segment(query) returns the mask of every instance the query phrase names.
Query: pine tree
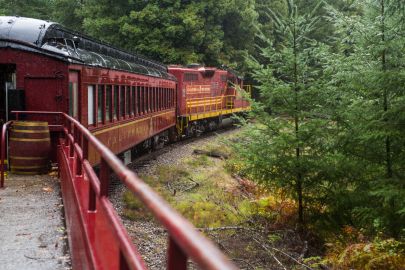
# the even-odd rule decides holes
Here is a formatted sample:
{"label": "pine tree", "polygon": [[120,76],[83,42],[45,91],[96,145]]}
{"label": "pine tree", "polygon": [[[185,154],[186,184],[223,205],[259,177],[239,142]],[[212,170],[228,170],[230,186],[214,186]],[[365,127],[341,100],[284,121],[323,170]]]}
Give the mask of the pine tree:
{"label": "pine tree", "polygon": [[398,237],[403,229],[405,209],[404,196],[405,163],[403,162],[405,137],[401,125],[402,113],[405,90],[404,86],[405,80],[403,68],[405,58],[403,54],[404,38],[400,33],[404,31],[402,1],[376,0],[370,0],[362,4],[363,16],[346,16],[332,12],[342,37],[342,44],[340,53],[334,56],[337,60],[333,63],[335,72],[331,81],[334,86],[344,90],[346,94],[341,96],[342,101],[336,120],[341,128],[340,149],[344,155],[363,164],[362,168],[357,168],[360,172],[357,180],[352,182],[352,190],[358,194],[362,194],[363,200],[354,205],[353,214],[358,220],[358,225],[367,227],[373,230],[384,231],[394,236]]}
{"label": "pine tree", "polygon": [[330,165],[331,159],[328,153],[328,145],[333,132],[328,119],[323,113],[323,101],[326,96],[322,92],[324,82],[321,78],[324,61],[323,57],[326,53],[327,46],[308,37],[316,28],[320,18],[315,13],[321,7],[322,1],[315,6],[310,14],[300,14],[299,9],[292,0],[286,1],[288,10],[285,16],[276,11],[269,9],[267,14],[274,24],[278,41],[276,46],[268,37],[267,33],[262,33],[260,37],[265,46],[261,48],[261,59],[266,59],[265,65],[260,64],[256,59],[252,58],[253,76],[260,84],[259,88],[262,96],[262,103],[256,105],[254,117],[258,123],[250,126],[246,135],[247,139],[237,145],[237,151],[246,163],[244,167],[246,173],[269,187],[286,191],[297,201],[297,217],[299,224],[304,225],[304,208],[317,207],[320,199],[326,195],[330,181],[329,176],[334,167]]}

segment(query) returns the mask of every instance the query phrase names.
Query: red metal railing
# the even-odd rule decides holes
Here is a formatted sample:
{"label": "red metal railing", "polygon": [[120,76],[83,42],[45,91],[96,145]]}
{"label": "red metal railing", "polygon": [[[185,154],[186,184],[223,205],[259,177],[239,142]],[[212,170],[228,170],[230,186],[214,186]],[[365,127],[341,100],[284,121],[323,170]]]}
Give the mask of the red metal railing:
{"label": "red metal railing", "polygon": [[7,149],[6,138],[7,140],[7,131],[12,122],[13,121],[8,121],[10,122],[6,122],[2,127],[0,138],[0,188],[4,188],[5,169],[5,161]]}
{"label": "red metal railing", "polygon": [[[73,266],[74,269],[146,269],[145,263],[136,248],[132,243],[115,210],[108,196],[110,174],[114,173],[154,215],[167,231],[168,235],[167,270],[186,270],[188,258],[192,260],[202,269],[219,269],[224,270],[236,268],[212,243],[205,238],[185,219],[174,210],[134,173],[124,166],[122,162],[103,144],[75,119],[63,113],[57,113],[64,119],[63,128],[64,138],[59,139],[58,154],[58,159],[62,190]],[[88,161],[88,150],[90,146],[100,155],[100,167],[98,176]],[[18,114],[56,114],[44,112],[15,112],[18,118]]]}

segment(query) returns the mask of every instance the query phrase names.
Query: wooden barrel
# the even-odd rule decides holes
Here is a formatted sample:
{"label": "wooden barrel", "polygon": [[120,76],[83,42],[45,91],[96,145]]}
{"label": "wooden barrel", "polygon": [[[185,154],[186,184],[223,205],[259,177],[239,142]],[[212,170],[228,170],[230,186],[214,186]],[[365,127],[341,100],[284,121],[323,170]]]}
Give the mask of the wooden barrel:
{"label": "wooden barrel", "polygon": [[9,159],[11,172],[17,174],[43,174],[48,172],[51,149],[51,145],[49,129],[47,122],[38,122],[16,121],[12,123],[9,139]]}

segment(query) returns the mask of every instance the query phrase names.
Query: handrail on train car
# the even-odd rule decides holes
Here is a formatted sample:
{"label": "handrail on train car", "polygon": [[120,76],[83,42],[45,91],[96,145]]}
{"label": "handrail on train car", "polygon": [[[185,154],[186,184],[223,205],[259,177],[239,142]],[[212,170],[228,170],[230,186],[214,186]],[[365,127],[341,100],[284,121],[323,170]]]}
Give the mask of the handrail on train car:
{"label": "handrail on train car", "polygon": [[[119,159],[86,128],[79,121],[64,113],[56,113],[64,117],[63,130],[65,135],[64,146],[69,157],[76,164],[81,164],[74,167],[75,175],[86,175],[89,181],[90,187],[88,206],[88,211],[95,211],[101,206],[96,204],[97,200],[106,210],[108,219],[125,262],[121,269],[146,269],[144,263],[126,232],[108,197],[108,190],[110,173],[114,172],[117,176],[153,214],[156,219],[167,229],[169,241],[168,246],[167,270],[182,270],[187,269],[187,261],[190,257],[201,269],[218,270],[237,269],[232,262],[225,257],[220,250],[198,232],[193,225],[178,213],[154,191],[133,172],[128,169]],[[100,172],[98,177],[88,160],[88,151],[90,145],[100,156]],[[13,112],[17,114],[41,114],[41,112]]]}
{"label": "handrail on train car", "polygon": [[2,125],[2,130],[0,138],[0,153],[0,188],[4,188],[5,169],[5,163],[6,153],[7,143],[6,145],[7,130],[12,123],[12,121],[9,121]]}

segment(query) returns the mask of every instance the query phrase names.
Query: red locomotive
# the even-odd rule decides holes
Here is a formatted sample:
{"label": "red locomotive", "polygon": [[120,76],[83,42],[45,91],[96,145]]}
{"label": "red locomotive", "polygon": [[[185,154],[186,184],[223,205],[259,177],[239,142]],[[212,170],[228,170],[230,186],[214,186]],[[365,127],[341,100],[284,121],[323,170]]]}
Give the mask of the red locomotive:
{"label": "red locomotive", "polygon": [[198,134],[206,130],[211,130],[217,128],[220,124],[223,117],[229,117],[231,114],[247,110],[250,107],[248,101],[237,91],[237,87],[243,88],[243,80],[231,71],[208,67],[204,67],[197,64],[192,64],[187,67],[172,65],[168,67],[169,73],[173,74],[178,80],[177,91],[177,126],[179,134],[191,135]]}
{"label": "red locomotive", "polygon": [[[129,53],[79,33],[66,29],[59,24],[29,18],[0,16],[0,122],[8,120],[10,110],[45,111],[56,111],[65,112],[77,119],[84,125],[117,155],[143,142],[148,145],[154,145],[176,134],[197,134],[207,129],[215,128],[222,118],[249,108],[249,104],[239,93],[236,86],[243,87],[243,81],[231,71],[194,65],[189,67],[173,66],[166,66],[138,55]],[[90,151],[90,159],[93,164],[97,164],[97,156]]]}

